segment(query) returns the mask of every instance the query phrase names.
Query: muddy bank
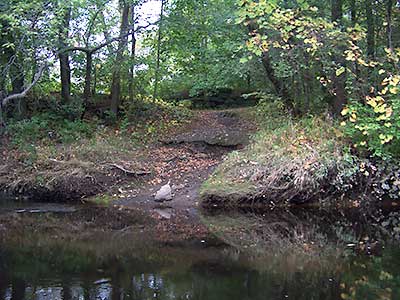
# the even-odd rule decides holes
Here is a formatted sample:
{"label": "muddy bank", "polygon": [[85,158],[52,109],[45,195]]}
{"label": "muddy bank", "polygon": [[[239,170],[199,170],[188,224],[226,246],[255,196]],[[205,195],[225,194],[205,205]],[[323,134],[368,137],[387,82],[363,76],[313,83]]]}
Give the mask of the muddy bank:
{"label": "muddy bank", "polygon": [[[250,173],[248,164],[236,166],[227,171],[219,168],[203,186],[200,199],[202,208],[206,210],[263,210],[278,207],[307,206],[311,207],[342,208],[365,207],[393,207],[395,210],[400,203],[400,169],[397,162],[376,161],[372,162],[365,159],[360,159],[350,166],[346,166],[340,171],[336,168],[326,167],[326,175],[316,181],[308,174],[303,174],[301,181],[287,169],[283,170],[279,167],[278,173],[272,174],[276,170],[266,170],[264,166],[260,167],[263,171],[257,173],[258,166],[253,166]],[[242,175],[241,179],[232,179],[231,174],[226,175],[226,172],[231,172]],[[351,174],[351,176],[344,175],[342,174]]]}
{"label": "muddy bank", "polygon": [[[256,128],[249,118],[249,109],[236,109],[224,111],[196,111],[191,120],[176,127],[160,136],[157,141],[137,145],[127,137],[117,135],[109,136],[110,132],[100,137],[96,137],[96,141],[84,141],[70,145],[59,145],[54,148],[38,147],[33,154],[20,153],[16,150],[2,149],[7,155],[1,159],[2,165],[0,169],[0,189],[8,194],[30,200],[51,202],[58,201],[79,201],[85,198],[105,193],[111,197],[118,198],[137,197],[143,194],[145,189],[155,189],[161,184],[169,180],[174,180],[175,185],[179,187],[183,185],[199,187],[197,177],[206,178],[213,167],[221,162],[223,155],[248,143],[249,136]],[[128,189],[133,193],[127,193]]]}
{"label": "muddy bank", "polygon": [[3,166],[0,169],[0,189],[7,198],[16,198],[28,201],[57,202],[78,202],[85,198],[107,191],[115,190],[117,186],[128,182],[139,183],[142,179],[151,174],[150,170],[146,169],[137,161],[126,161],[124,157],[116,156],[114,160],[98,161],[93,160],[96,156],[85,153],[89,149],[83,149],[79,153],[79,146],[75,146],[74,150],[84,157],[78,157],[73,153],[66,155],[62,152],[67,150],[68,146],[61,146],[64,148],[60,152],[55,154],[43,153],[43,156],[32,166],[26,166],[25,163],[13,158],[13,155],[20,155],[16,150],[11,151],[10,158],[3,162]]}

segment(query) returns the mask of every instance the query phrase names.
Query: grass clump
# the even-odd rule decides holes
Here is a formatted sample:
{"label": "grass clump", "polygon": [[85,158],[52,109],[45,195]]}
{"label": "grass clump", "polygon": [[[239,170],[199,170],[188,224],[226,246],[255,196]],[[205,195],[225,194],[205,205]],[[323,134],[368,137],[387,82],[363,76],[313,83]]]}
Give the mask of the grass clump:
{"label": "grass clump", "polygon": [[281,106],[275,102],[270,105],[263,102],[259,105],[257,114],[261,120],[261,130],[254,136],[253,141],[244,151],[234,152],[222,163],[213,176],[204,185],[202,189],[203,206],[215,206],[217,202],[227,198],[227,205],[234,206],[277,205],[283,205],[295,203],[302,203],[334,196],[336,197],[348,193],[355,187],[360,167],[357,158],[350,154],[346,145],[341,139],[341,133],[334,122],[327,118],[309,116],[297,120],[276,112]]}

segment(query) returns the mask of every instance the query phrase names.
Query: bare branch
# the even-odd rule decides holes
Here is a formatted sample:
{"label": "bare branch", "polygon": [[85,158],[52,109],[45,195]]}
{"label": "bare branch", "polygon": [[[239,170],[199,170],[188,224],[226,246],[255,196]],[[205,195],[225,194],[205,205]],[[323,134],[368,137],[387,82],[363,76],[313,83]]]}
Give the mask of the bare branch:
{"label": "bare branch", "polygon": [[33,88],[40,79],[42,76],[46,65],[42,65],[39,69],[37,73],[35,74],[34,79],[21,93],[13,94],[6,97],[2,100],[2,106],[6,106],[9,101],[17,99],[26,97],[27,93]]}

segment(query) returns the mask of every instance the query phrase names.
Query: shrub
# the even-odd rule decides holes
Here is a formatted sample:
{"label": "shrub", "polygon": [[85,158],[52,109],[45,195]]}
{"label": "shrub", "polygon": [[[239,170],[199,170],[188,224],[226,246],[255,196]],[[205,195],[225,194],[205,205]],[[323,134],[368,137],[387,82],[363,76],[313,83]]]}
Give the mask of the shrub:
{"label": "shrub", "polygon": [[7,132],[11,137],[12,141],[16,146],[21,147],[40,141],[69,143],[84,137],[91,136],[93,129],[91,125],[79,119],[75,120],[71,120],[65,117],[65,114],[61,115],[53,112],[44,112],[36,115],[29,119],[18,121],[12,121],[7,128]]}
{"label": "shrub", "polygon": [[250,95],[255,96],[258,100],[259,98],[257,107],[256,114],[258,121],[262,126],[264,128],[269,129],[273,129],[280,125],[285,118],[289,115],[285,108],[285,106],[281,98],[275,95],[261,92],[246,95],[247,97]]}
{"label": "shrub", "polygon": [[399,99],[394,99],[385,101],[381,96],[375,97],[367,97],[366,103],[352,102],[341,112],[348,119],[342,122],[345,136],[351,138],[354,147],[374,156],[386,159],[391,157],[394,158],[400,158],[400,103]]}
{"label": "shrub", "polygon": [[150,97],[139,96],[137,100],[128,104],[124,108],[125,117],[131,122],[133,121],[154,119],[155,120],[169,120],[173,119],[178,120],[186,119],[190,114],[190,112],[185,103],[168,102],[161,99],[154,99]]}

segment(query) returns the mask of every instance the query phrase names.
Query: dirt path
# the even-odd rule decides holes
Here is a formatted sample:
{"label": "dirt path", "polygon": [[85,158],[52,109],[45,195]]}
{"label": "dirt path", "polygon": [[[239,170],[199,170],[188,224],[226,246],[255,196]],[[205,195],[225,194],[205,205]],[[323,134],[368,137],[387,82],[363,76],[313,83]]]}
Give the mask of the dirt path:
{"label": "dirt path", "polygon": [[[159,221],[160,234],[171,234],[175,235],[181,233],[189,236],[195,232],[202,234],[206,230],[199,220],[198,210],[198,198],[200,186],[208,177],[222,160],[227,153],[242,148],[248,143],[249,137],[256,129],[256,125],[250,121],[248,109],[234,109],[221,111],[198,111],[192,121],[167,137],[163,138],[158,145],[153,146],[149,151],[148,162],[152,169],[154,176],[138,188],[131,190],[129,186],[120,189],[120,199],[113,201],[114,206],[123,209],[133,209],[142,211]],[[173,197],[171,201],[165,201],[160,203],[155,201],[154,194],[169,181],[172,188]]]}

